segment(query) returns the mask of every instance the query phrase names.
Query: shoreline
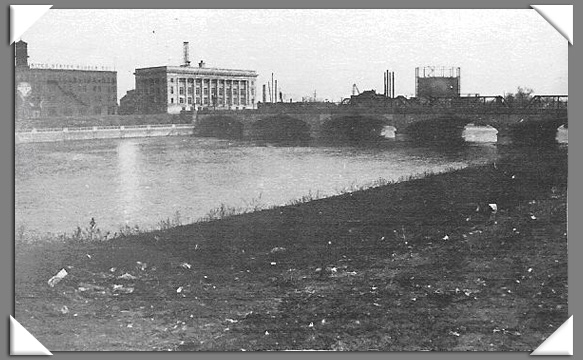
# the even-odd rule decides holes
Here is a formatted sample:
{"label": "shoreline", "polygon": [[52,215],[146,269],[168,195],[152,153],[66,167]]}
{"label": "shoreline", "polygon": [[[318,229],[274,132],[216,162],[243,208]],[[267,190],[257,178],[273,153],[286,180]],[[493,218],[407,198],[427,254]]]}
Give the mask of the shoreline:
{"label": "shoreline", "polygon": [[48,231],[43,232],[37,229],[28,229],[26,223],[21,223],[16,226],[16,241],[22,241],[26,243],[32,243],[41,241],[68,240],[83,241],[87,240],[96,241],[105,241],[114,240],[116,236],[123,237],[133,235],[141,235],[154,232],[167,230],[181,226],[190,226],[204,224],[219,221],[225,221],[231,218],[261,212],[277,211],[282,208],[297,206],[318,201],[329,200],[368,191],[377,188],[385,187],[438,175],[442,175],[463,169],[484,166],[484,164],[472,164],[462,167],[456,167],[452,166],[442,170],[434,171],[426,171],[405,176],[392,180],[381,178],[360,184],[352,184],[330,194],[318,191],[308,193],[298,198],[290,199],[280,204],[261,204],[255,198],[244,202],[249,205],[239,207],[226,203],[222,203],[208,210],[206,214],[185,223],[182,220],[182,214],[177,210],[171,217],[161,218],[153,225],[146,227],[139,224],[120,224],[116,227],[103,229],[97,226],[93,231],[88,227],[79,226],[69,231],[54,232]]}
{"label": "shoreline", "polygon": [[[97,242],[71,241],[58,244],[16,244],[16,319],[52,350],[110,350],[241,351],[307,349],[404,351],[432,350],[447,351],[532,351],[567,318],[567,259],[566,234],[567,148],[552,151],[526,150],[527,154],[505,156],[494,164],[469,167],[444,173],[308,202]],[[69,268],[69,275],[52,289],[45,282],[62,268]],[[78,339],[71,334],[89,335],[87,325],[95,332],[104,334],[115,328],[115,333],[102,338]],[[129,280],[119,280],[127,272]],[[496,203],[496,211],[487,210]]]}

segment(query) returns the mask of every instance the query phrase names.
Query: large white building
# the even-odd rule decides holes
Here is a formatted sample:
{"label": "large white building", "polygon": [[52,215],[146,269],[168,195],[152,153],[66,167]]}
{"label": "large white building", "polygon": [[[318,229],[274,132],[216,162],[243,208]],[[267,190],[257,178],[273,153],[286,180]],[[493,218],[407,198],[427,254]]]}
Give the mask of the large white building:
{"label": "large white building", "polygon": [[256,71],[213,68],[206,67],[202,60],[197,66],[191,66],[188,57],[188,43],[184,43],[184,64],[177,66],[163,66],[135,69],[136,106],[137,113],[176,113],[204,109],[229,110],[250,109],[256,107],[256,81],[257,75]]}

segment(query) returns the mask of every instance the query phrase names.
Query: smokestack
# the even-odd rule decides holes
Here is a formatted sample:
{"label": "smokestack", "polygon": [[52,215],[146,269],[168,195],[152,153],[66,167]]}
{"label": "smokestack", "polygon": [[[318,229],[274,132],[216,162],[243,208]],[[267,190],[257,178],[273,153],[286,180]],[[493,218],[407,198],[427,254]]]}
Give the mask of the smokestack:
{"label": "smokestack", "polygon": [[190,66],[189,55],[189,42],[183,42],[183,50],[184,62],[183,66]]}
{"label": "smokestack", "polygon": [[390,97],[394,98],[395,97],[395,93],[394,78],[394,72],[391,72],[392,76],[391,85],[392,92],[392,96]]}
{"label": "smokestack", "polygon": [[263,103],[266,103],[266,95],[267,97],[266,90],[266,84],[263,84],[263,91],[262,95]]}
{"label": "smokestack", "polygon": [[277,80],[275,80],[274,90],[275,98],[275,102],[278,102],[277,97],[278,92],[277,89],[278,85],[277,87]]}
{"label": "smokestack", "polygon": [[27,43],[21,40],[17,42],[16,42],[14,46],[15,46],[15,66],[20,68],[22,67],[27,68],[29,67],[28,60]]}
{"label": "smokestack", "polygon": [[386,70],[383,75],[384,83],[384,96],[387,97],[388,97],[388,84],[387,80],[388,70]]}
{"label": "smokestack", "polygon": [[392,90],[393,86],[392,79],[392,72],[389,72],[387,69],[387,96],[391,98],[392,98]]}

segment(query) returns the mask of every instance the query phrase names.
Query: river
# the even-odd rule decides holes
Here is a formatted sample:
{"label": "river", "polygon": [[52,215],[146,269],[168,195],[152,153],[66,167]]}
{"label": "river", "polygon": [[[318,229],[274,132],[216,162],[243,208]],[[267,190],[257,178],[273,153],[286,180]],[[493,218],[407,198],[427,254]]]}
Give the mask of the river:
{"label": "river", "polygon": [[87,228],[92,217],[101,230],[115,232],[127,225],[131,227],[137,225],[144,230],[157,228],[162,220],[179,220],[184,224],[199,220],[221,205],[246,209],[284,204],[310,194],[314,197],[330,196],[371,183],[377,179],[395,180],[428,171],[434,172],[492,161],[497,158],[494,129],[476,128],[465,131],[467,145],[449,150],[408,145],[398,141],[387,141],[387,144],[372,147],[328,146],[275,146],[188,136],[126,139],[117,139],[21,144],[15,146],[15,228],[17,234],[72,233],[76,227]]}

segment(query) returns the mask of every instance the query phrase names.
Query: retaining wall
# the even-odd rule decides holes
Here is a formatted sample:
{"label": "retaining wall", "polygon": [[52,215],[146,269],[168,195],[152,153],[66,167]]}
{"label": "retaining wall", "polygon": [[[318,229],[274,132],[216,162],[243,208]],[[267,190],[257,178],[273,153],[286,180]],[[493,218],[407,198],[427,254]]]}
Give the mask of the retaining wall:
{"label": "retaining wall", "polygon": [[187,124],[173,124],[171,125],[149,125],[127,126],[112,126],[69,128],[56,129],[52,128],[34,129],[27,131],[23,131],[15,132],[15,144],[37,142],[51,142],[81,140],[144,137],[173,136],[185,136],[193,134],[193,125]]}

